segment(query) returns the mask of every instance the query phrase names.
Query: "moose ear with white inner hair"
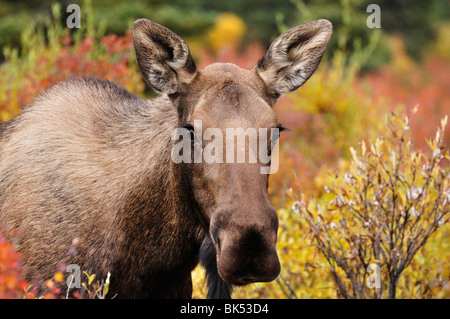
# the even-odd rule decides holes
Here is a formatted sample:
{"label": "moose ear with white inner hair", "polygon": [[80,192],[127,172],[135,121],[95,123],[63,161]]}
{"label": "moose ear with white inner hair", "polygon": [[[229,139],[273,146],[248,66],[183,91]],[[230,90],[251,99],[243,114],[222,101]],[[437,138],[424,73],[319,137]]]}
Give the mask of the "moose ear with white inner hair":
{"label": "moose ear with white inner hair", "polygon": [[146,19],[140,19],[134,22],[132,30],[132,36],[136,54],[136,60],[145,80],[152,88],[161,93],[173,94],[179,92],[186,85],[192,82],[197,72],[196,66],[185,41],[173,32],[161,25]]}
{"label": "moose ear with white inner hair", "polygon": [[332,24],[327,20],[321,19],[292,28],[274,40],[264,57],[260,60],[254,70],[262,79],[265,83],[270,94],[277,97],[284,93],[293,92],[306,82],[308,78],[312,75],[317,68],[324,54],[332,33]]}

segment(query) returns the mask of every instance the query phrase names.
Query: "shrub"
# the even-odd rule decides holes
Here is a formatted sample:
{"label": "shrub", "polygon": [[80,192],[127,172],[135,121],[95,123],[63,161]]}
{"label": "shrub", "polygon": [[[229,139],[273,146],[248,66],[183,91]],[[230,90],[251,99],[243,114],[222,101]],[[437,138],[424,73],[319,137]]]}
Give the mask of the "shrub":
{"label": "shrub", "polygon": [[[379,137],[368,149],[362,141],[360,154],[351,147],[352,161],[336,175],[325,178],[325,194],[314,200],[307,202],[297,199],[293,206],[293,210],[301,215],[309,227],[309,235],[320,254],[324,257],[340,296],[347,298],[395,298],[400,276],[411,263],[415,255],[427,242],[431,235],[448,221],[450,209],[450,169],[442,167],[448,165],[449,154],[443,143],[443,139],[447,118],[443,119],[434,139],[428,140],[431,151],[429,155],[415,150],[410,138],[409,118],[402,119],[393,114],[387,124],[389,136]],[[378,268],[382,279],[388,279],[382,285],[372,290],[370,281],[376,277],[370,273]]]}

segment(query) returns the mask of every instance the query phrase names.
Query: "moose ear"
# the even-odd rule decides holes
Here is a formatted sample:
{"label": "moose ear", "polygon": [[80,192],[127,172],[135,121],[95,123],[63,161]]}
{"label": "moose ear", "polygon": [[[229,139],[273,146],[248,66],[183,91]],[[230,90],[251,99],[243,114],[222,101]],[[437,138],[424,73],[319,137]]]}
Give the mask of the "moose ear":
{"label": "moose ear", "polygon": [[258,63],[254,70],[260,76],[267,86],[270,94],[277,97],[282,94],[294,91],[307,81],[317,68],[323,56],[332,33],[332,24],[327,20],[321,19],[295,27],[276,38],[269,48],[266,54]]}
{"label": "moose ear", "polygon": [[149,20],[145,19],[140,19],[134,22],[132,30],[132,36],[136,54],[137,63],[147,83],[158,92],[170,94],[178,92],[182,89],[183,85],[189,84],[194,78],[197,72],[197,69],[186,43],[177,35],[165,27]]}

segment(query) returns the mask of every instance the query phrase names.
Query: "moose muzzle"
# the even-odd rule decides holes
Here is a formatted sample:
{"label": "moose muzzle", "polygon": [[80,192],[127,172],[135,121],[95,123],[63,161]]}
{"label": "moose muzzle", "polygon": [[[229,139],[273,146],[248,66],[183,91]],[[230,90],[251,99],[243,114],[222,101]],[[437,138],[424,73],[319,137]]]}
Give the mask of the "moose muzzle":
{"label": "moose muzzle", "polygon": [[255,282],[268,282],[274,280],[278,275],[280,271],[280,265],[276,249],[277,230],[278,226],[278,220],[276,212],[272,206],[268,205],[269,206],[257,211],[259,212],[246,213],[235,210],[232,211],[226,210],[216,213],[211,222],[211,234],[216,248],[218,271],[224,281],[237,285],[244,285]]}

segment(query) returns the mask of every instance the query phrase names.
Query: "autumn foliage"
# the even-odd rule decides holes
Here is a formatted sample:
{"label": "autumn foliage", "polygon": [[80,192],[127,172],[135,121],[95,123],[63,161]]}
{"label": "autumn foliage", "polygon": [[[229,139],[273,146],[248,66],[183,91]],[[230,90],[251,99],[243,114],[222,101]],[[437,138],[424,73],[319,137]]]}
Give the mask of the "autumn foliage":
{"label": "autumn foliage", "polygon": [[[277,247],[282,267],[280,276],[273,283],[257,284],[235,290],[234,297],[269,298],[448,298],[450,294],[450,229],[447,223],[450,199],[448,154],[449,136],[444,129],[444,119],[449,113],[450,92],[449,65],[445,57],[431,50],[422,64],[412,62],[402,48],[401,39],[393,39],[394,55],[391,63],[364,75],[348,71],[349,65],[345,57],[353,53],[346,52],[324,61],[316,72],[302,88],[280,100],[275,109],[281,123],[290,130],[283,132],[280,140],[279,171],[270,177],[269,194],[281,220]],[[16,49],[5,49],[6,60],[0,67],[0,121],[4,122],[14,117],[42,91],[67,77],[81,75],[108,79],[138,95],[151,97],[153,93],[145,87],[135,62],[130,32],[122,36],[101,34],[93,25],[74,34],[52,21],[47,21],[46,30],[25,29],[23,33],[21,53]],[[252,42],[241,48],[246,26],[239,17],[225,13],[201,38],[187,41],[198,66],[203,67],[214,62],[232,62],[251,69],[265,52],[261,44]],[[45,283],[48,291],[40,292],[33,289],[33,284],[24,281],[20,254],[0,234],[0,298],[52,298],[59,293],[64,271],[55,267],[55,276]],[[96,283],[95,274],[84,274],[84,296],[72,293],[71,297],[104,297],[107,291],[106,283]],[[203,268],[199,267],[193,272],[194,298],[204,298],[206,294]],[[371,273],[367,269],[370,264],[379,265],[382,279],[380,289],[371,289],[365,284]],[[414,119],[409,119],[414,109]]]}
{"label": "autumn foliage", "polygon": [[[98,35],[94,36],[93,30],[80,30],[76,36],[70,36],[69,29],[63,28],[52,20],[48,20],[46,24],[46,31],[42,30],[36,32],[33,28],[25,29],[22,39],[22,53],[20,57],[17,49],[6,48],[5,53],[7,60],[0,67],[1,74],[0,83],[1,90],[0,99],[0,120],[6,121],[17,115],[22,107],[30,103],[35,96],[50,86],[71,76],[91,76],[112,81],[134,93],[143,93],[144,87],[140,74],[136,70],[132,48],[131,33],[127,32],[124,36],[110,35],[102,37]],[[56,21],[59,17],[58,10],[54,9]]]}
{"label": "autumn foliage", "polygon": [[20,254],[16,251],[13,245],[7,242],[5,238],[0,234],[0,299],[11,298],[19,298],[23,297],[26,290],[29,284],[22,278],[21,258]]}

